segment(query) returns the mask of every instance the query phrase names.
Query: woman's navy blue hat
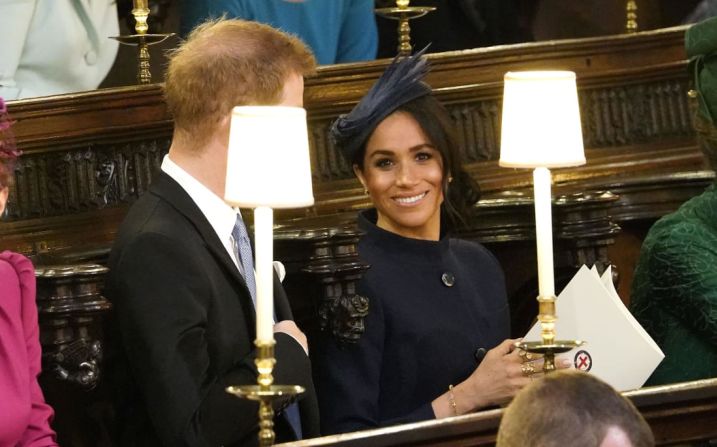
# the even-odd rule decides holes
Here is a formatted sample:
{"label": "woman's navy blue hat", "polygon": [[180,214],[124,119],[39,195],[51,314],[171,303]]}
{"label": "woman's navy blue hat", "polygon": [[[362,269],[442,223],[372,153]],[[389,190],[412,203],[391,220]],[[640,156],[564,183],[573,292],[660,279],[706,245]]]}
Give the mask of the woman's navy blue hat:
{"label": "woman's navy blue hat", "polygon": [[395,58],[390,65],[376,82],[350,113],[342,115],[333,123],[331,130],[331,137],[334,144],[349,163],[353,163],[356,156],[371,134],[381,121],[405,103],[431,93],[431,87],[422,81],[429,69],[428,61],[422,56],[428,47],[411,56]]}

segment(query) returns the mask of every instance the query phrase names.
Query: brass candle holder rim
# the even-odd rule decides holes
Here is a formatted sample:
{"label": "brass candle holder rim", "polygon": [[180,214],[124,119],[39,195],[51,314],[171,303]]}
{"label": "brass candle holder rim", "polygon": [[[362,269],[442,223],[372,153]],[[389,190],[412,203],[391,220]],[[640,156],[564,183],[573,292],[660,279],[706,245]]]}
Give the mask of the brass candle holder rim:
{"label": "brass candle holder rim", "polygon": [[267,387],[258,385],[241,385],[237,386],[229,386],[225,388],[225,391],[236,396],[252,400],[262,400],[267,398],[271,398],[283,396],[292,396],[300,394],[306,391],[304,387],[297,385],[271,385]]}
{"label": "brass candle holder rim", "polygon": [[144,41],[144,43],[149,45],[159,43],[177,34],[175,33],[156,34],[150,33],[145,34],[136,34],[115,36],[111,36],[108,38],[114,39],[125,45],[136,45]]}
{"label": "brass candle holder rim", "polygon": [[403,8],[397,7],[377,8],[375,12],[382,17],[398,20],[402,18],[402,16],[409,19],[421,17],[429,12],[436,10],[436,7],[428,6],[417,6],[413,7],[407,7]]}
{"label": "brass candle holder rim", "polygon": [[562,353],[567,352],[577,347],[583,346],[586,342],[582,340],[558,340],[545,345],[542,341],[526,341],[528,342],[520,341],[515,343],[514,346],[525,351],[542,354],[551,353]]}

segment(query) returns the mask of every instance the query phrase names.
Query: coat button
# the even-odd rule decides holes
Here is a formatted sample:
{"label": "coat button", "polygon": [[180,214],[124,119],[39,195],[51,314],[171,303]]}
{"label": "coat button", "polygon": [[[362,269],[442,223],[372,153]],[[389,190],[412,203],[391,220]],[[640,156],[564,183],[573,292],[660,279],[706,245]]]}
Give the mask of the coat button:
{"label": "coat button", "polygon": [[89,50],[84,56],[85,62],[89,65],[91,66],[96,64],[97,62],[97,53],[93,50]]}
{"label": "coat button", "polygon": [[442,274],[441,279],[444,285],[448,287],[452,287],[455,283],[455,278],[453,274],[449,272],[447,272]]}
{"label": "coat button", "polygon": [[486,349],[481,347],[482,348],[477,348],[474,354],[475,359],[477,363],[480,363],[486,355],[487,351]]}

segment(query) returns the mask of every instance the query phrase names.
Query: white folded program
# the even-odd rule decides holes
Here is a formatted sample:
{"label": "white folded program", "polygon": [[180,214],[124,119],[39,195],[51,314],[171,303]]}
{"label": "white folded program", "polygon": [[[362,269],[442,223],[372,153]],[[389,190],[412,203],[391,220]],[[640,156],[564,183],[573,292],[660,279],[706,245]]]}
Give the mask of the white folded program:
{"label": "white folded program", "polygon": [[[559,295],[556,302],[556,340],[583,340],[585,344],[567,353],[561,354],[557,358],[568,358],[572,363],[572,367],[595,375],[608,383],[619,391],[638,389],[644,384],[665,356],[659,347],[623,304],[614,287],[610,267],[600,277],[595,268],[588,269],[584,264]],[[524,341],[540,341],[540,326],[537,322],[524,337]]]}

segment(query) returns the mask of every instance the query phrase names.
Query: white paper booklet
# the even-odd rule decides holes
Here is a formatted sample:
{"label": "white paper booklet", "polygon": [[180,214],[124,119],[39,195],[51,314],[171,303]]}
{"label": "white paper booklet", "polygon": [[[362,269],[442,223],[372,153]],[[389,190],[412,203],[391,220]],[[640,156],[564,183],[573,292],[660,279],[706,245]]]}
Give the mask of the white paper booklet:
{"label": "white paper booklet", "polygon": [[[558,357],[571,359],[574,368],[584,370],[602,379],[621,392],[640,388],[654,371],[664,357],[663,352],[622,303],[614,287],[610,267],[600,278],[595,267],[591,270],[584,265],[571,280],[557,298],[556,311],[558,319],[556,323],[556,340],[584,340],[586,344]],[[540,323],[536,323],[524,337],[525,341],[540,341]]]}

